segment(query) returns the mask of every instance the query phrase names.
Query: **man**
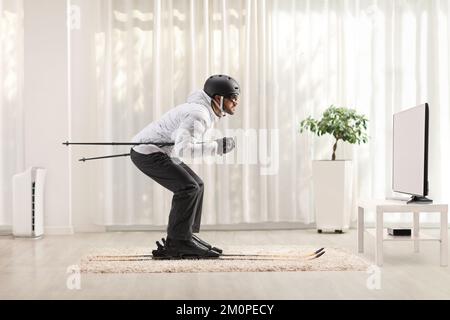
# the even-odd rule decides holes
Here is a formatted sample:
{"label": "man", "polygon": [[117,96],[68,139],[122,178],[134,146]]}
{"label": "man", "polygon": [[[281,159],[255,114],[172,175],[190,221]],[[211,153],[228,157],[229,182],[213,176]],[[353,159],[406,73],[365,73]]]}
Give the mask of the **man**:
{"label": "man", "polygon": [[226,75],[213,75],[206,80],[203,90],[196,91],[189,96],[187,102],[176,107],[167,112],[158,120],[151,123],[133,138],[133,142],[145,143],[150,142],[160,143],[173,142],[173,147],[160,147],[155,144],[142,144],[131,148],[131,158],[134,164],[144,173],[158,183],[174,193],[169,218],[167,230],[167,237],[164,248],[153,253],[165,258],[181,258],[185,257],[206,258],[218,258],[222,251],[212,246],[193,234],[200,232],[204,185],[202,179],[177,157],[184,156],[196,157],[206,155],[222,155],[231,151],[235,146],[234,139],[226,137],[212,141],[203,141],[203,134],[226,114],[233,115],[237,106],[240,92],[240,87],[237,81]]}

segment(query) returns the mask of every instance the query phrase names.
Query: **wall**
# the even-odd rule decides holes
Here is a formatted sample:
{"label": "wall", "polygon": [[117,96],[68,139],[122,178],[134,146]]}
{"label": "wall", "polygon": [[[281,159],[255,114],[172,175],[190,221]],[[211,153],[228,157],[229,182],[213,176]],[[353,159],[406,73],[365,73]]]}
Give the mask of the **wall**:
{"label": "wall", "polygon": [[[97,136],[98,131],[96,127],[97,108],[96,81],[96,64],[95,39],[96,25],[99,17],[98,10],[99,1],[85,0],[70,0],[74,15],[72,29],[70,33],[71,105],[70,139],[76,142],[103,141],[102,137]],[[108,154],[109,151],[102,147],[90,146],[73,146],[71,158],[72,184],[71,195],[72,201],[73,223],[75,231],[104,231],[103,222],[99,220],[98,209],[99,202],[96,198],[103,196],[98,190],[102,189],[97,186],[99,182],[92,178],[96,170],[102,170],[103,161],[97,161],[79,162],[78,159],[85,157],[98,156]]]}
{"label": "wall", "polygon": [[67,139],[69,129],[68,124],[69,73],[68,64],[68,35],[66,25],[66,16],[67,2],[60,0],[24,0],[24,124],[25,168],[32,166],[38,166],[47,168],[47,179],[45,194],[45,233],[50,234],[55,233],[59,234],[72,233],[72,226],[69,191],[70,185],[69,158],[68,150],[61,143]]}

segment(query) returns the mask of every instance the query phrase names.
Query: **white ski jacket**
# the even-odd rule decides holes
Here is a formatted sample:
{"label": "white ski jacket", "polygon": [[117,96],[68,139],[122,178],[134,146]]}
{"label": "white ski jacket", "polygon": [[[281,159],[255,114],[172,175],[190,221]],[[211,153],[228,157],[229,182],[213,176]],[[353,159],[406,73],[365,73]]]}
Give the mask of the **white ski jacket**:
{"label": "white ski jacket", "polygon": [[210,142],[202,142],[203,136],[207,130],[211,129],[219,119],[212,109],[211,104],[211,99],[203,90],[199,90],[192,93],[188,98],[186,103],[177,106],[167,112],[158,120],[152,122],[132,138],[132,142],[174,142],[174,146],[162,147],[158,147],[154,145],[138,145],[133,147],[133,150],[142,154],[149,154],[157,152],[163,152],[172,157],[181,157],[185,156],[192,157],[217,154],[218,143],[214,141]]}

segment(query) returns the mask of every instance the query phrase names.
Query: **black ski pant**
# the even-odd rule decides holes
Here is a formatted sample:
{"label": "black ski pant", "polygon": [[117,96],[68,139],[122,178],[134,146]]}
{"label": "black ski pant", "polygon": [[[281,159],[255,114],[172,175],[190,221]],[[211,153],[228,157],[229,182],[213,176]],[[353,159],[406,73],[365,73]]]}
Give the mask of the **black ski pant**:
{"label": "black ski pant", "polygon": [[198,177],[194,171],[181,161],[175,162],[166,154],[161,152],[153,153],[147,155],[141,154],[131,149],[130,157],[132,161],[142,172],[161,185],[174,193],[169,218],[167,229],[167,236],[172,239],[185,240],[190,240],[192,237],[192,233],[198,233],[200,228],[204,189],[203,181]]}

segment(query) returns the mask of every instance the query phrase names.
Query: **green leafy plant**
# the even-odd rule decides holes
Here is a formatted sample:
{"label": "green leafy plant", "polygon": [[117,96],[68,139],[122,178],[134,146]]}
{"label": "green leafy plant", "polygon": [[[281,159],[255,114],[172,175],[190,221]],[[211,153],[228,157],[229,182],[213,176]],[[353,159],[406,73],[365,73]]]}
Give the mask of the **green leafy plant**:
{"label": "green leafy plant", "polygon": [[332,160],[336,160],[336,153],[337,145],[340,140],[353,144],[368,143],[368,137],[366,133],[368,119],[363,115],[357,114],[356,110],[343,107],[338,107],[331,105],[323,114],[322,118],[319,120],[315,120],[310,116],[302,121],[300,125],[300,133],[306,130],[310,131],[320,136],[326,134],[330,134],[335,138],[335,142],[333,146]]}

